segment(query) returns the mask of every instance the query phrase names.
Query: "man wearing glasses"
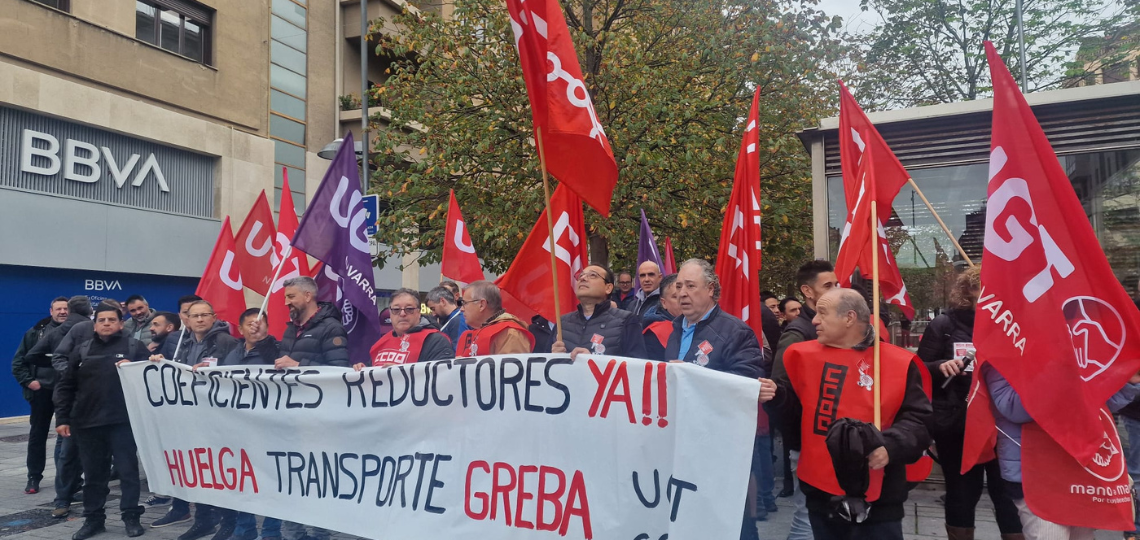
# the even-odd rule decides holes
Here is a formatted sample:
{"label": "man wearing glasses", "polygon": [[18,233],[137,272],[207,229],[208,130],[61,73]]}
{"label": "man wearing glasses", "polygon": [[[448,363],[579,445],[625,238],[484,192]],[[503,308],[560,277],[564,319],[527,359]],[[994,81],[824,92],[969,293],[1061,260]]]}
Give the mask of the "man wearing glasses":
{"label": "man wearing glasses", "polygon": [[617,306],[622,309],[626,309],[629,303],[634,296],[633,289],[633,277],[631,272],[623,270],[617,274],[616,287],[612,294],[612,300],[617,303]]}
{"label": "man wearing glasses", "polygon": [[490,281],[477,281],[472,283],[463,291],[460,306],[471,329],[460,336],[458,356],[465,357],[480,355],[509,354],[528,354],[532,352],[535,343],[534,338],[526,329],[525,323],[503,309],[499,288]]}
{"label": "man wearing glasses", "polygon": [[638,277],[640,284],[640,288],[629,304],[628,310],[636,315],[640,321],[652,307],[657,306],[660,301],[660,294],[659,285],[662,277],[660,267],[652,261],[645,261],[638,268]]}
{"label": "man wearing glasses", "polygon": [[610,296],[613,289],[614,276],[611,270],[599,266],[591,265],[582,270],[575,278],[575,292],[579,301],[578,310],[562,315],[563,340],[552,343],[552,353],[565,353],[569,351],[572,359],[581,354],[589,354],[647,358],[641,323],[638,317],[627,311],[611,307]]}

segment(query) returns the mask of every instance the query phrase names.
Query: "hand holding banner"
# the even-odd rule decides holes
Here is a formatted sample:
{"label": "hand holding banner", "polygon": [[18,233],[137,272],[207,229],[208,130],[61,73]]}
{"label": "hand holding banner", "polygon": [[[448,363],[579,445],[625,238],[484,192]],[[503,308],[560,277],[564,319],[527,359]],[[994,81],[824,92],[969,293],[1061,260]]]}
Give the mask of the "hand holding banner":
{"label": "hand holding banner", "polygon": [[466,358],[354,371],[337,368],[274,370],[264,367],[190,369],[176,364],[143,362],[124,365],[119,371],[142,463],[154,490],[189,500],[370,537],[399,538],[552,538],[617,538],[658,537],[734,539],[739,536],[755,430],[758,381],[688,365],[599,356],[530,355]]}

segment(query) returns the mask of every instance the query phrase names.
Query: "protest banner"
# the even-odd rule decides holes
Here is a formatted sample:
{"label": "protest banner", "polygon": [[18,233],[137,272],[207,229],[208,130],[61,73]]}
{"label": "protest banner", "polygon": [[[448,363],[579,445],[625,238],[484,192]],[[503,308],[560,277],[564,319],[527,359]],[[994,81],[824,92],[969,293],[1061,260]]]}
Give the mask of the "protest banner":
{"label": "protest banner", "polygon": [[756,421],[759,382],[686,364],[672,364],[606,356],[506,355],[398,365],[355,372],[340,368],[274,370],[271,366],[211,368],[195,371],[173,362],[124,364],[119,371],[142,463],[152,490],[196,502],[298,522],[371,538],[619,538],[634,539],[683,538],[736,539],[740,534]]}

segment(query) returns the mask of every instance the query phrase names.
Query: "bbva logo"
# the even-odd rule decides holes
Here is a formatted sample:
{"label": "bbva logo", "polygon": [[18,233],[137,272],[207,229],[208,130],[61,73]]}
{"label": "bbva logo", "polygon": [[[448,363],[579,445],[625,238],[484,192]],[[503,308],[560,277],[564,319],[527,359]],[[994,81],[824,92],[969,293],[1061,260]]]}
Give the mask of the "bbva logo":
{"label": "bbva logo", "polygon": [[110,281],[87,279],[84,282],[84,289],[88,291],[101,291],[122,290],[122,286],[118,280],[108,280]]}
{"label": "bbva logo", "polygon": [[[132,175],[131,186],[140,187],[148,177],[153,176],[162,192],[169,193],[170,189],[153,152],[138,166],[141,159],[140,154],[132,154],[123,162],[121,167],[110,149],[106,147],[99,147],[83,141],[65,138],[62,162],[60,156],[60,141],[52,135],[29,129],[23,130],[20,158],[20,168],[21,172],[54,177],[62,171],[65,180],[87,183],[95,183],[104,177],[104,170],[100,162],[105,160],[107,169],[117,188],[121,189]],[[33,156],[48,160],[46,166],[35,165],[32,161]],[[34,140],[47,144],[47,148],[39,148],[33,145]]]}

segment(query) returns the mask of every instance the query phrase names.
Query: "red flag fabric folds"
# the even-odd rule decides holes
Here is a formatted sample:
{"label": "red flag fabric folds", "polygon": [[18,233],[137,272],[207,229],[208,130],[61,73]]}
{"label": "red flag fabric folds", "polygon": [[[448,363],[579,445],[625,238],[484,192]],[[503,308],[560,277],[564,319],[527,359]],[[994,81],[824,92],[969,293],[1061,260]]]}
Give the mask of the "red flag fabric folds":
{"label": "red flag fabric folds", "polygon": [[763,336],[760,310],[765,308],[760,300],[759,273],[761,262],[761,221],[760,194],[758,112],[760,92],[757,88],[752,102],[738,155],[733,189],[725,213],[715,270],[721,282],[720,306],[726,312],[741,319],[753,329],[757,337]]}
{"label": "red flag fabric folds", "polygon": [[484,279],[484,273],[477,255],[475,251],[453,190],[450,190],[449,205],[441,263],[441,275],[463,283],[470,283]]}
{"label": "red flag fabric folds", "polygon": [[291,247],[291,241],[298,225],[298,221],[286,170],[284,178],[279,209],[275,250],[277,260],[284,265],[279,272],[277,280],[272,285],[266,310],[270,334],[280,339],[283,335],[289,318],[289,312],[286,306],[283,287],[284,281],[294,277],[305,276],[313,276],[308,264],[308,258],[305,253]]}
{"label": "red flag fabric folds", "polygon": [[[538,218],[529,235],[508,270],[495,282],[503,292],[505,307],[516,316],[528,318],[536,312],[550,321],[556,321],[559,314],[555,308],[549,249],[549,237],[545,210]],[[577,300],[574,290],[574,278],[587,263],[588,257],[584,218],[580,198],[561,183],[551,198],[550,209],[554,218],[555,253],[558,272],[561,312],[566,313],[576,308]]]}
{"label": "red flag fabric folds", "polygon": [[507,6],[531,106],[536,139],[540,133],[543,140],[548,171],[564,185],[575,192],[588,204],[604,216],[609,216],[611,199],[618,175],[617,166],[613,153],[586,88],[574,46],[558,0],[507,0]]}
{"label": "red flag fabric folds", "polygon": [[994,89],[994,96],[986,223],[980,293],[973,337],[978,356],[993,364],[1017,391],[1026,410],[1051,437],[1082,465],[1088,466],[1105,441],[1099,410],[1140,368],[1140,314],[1113,273],[1071,183],[1035,117],[992,44],[985,43]]}
{"label": "red flag fabric folds", "polygon": [[[873,250],[879,249],[879,281],[883,296],[888,302],[899,306],[910,320],[914,318],[914,310],[886,236],[884,225],[891,217],[892,203],[902,186],[908,182],[909,175],[856,102],[844,84],[840,80],[841,106],[839,136],[842,174],[848,215],[844,227],[835,266],[836,274],[842,286],[849,287],[851,277],[857,266],[863,278],[872,279]],[[877,206],[878,230],[871,231],[870,205],[873,201]]]}
{"label": "red flag fabric folds", "polygon": [[274,250],[276,235],[274,228],[272,211],[263,189],[237,233],[235,240],[238,249],[236,255],[241,274],[245,280],[245,286],[263,296],[268,294],[273,272],[279,260]]}
{"label": "red flag fabric folds", "polygon": [[229,322],[232,333],[236,333],[241,313],[246,309],[242,277],[236,262],[236,247],[228,215],[224,220],[214,248],[195,293],[213,306],[217,319]]}
{"label": "red flag fabric folds", "polygon": [[666,235],[664,242],[664,251],[662,254],[664,267],[663,270],[663,274],[666,275],[676,273],[676,265],[674,256],[674,252],[670,237]]}

